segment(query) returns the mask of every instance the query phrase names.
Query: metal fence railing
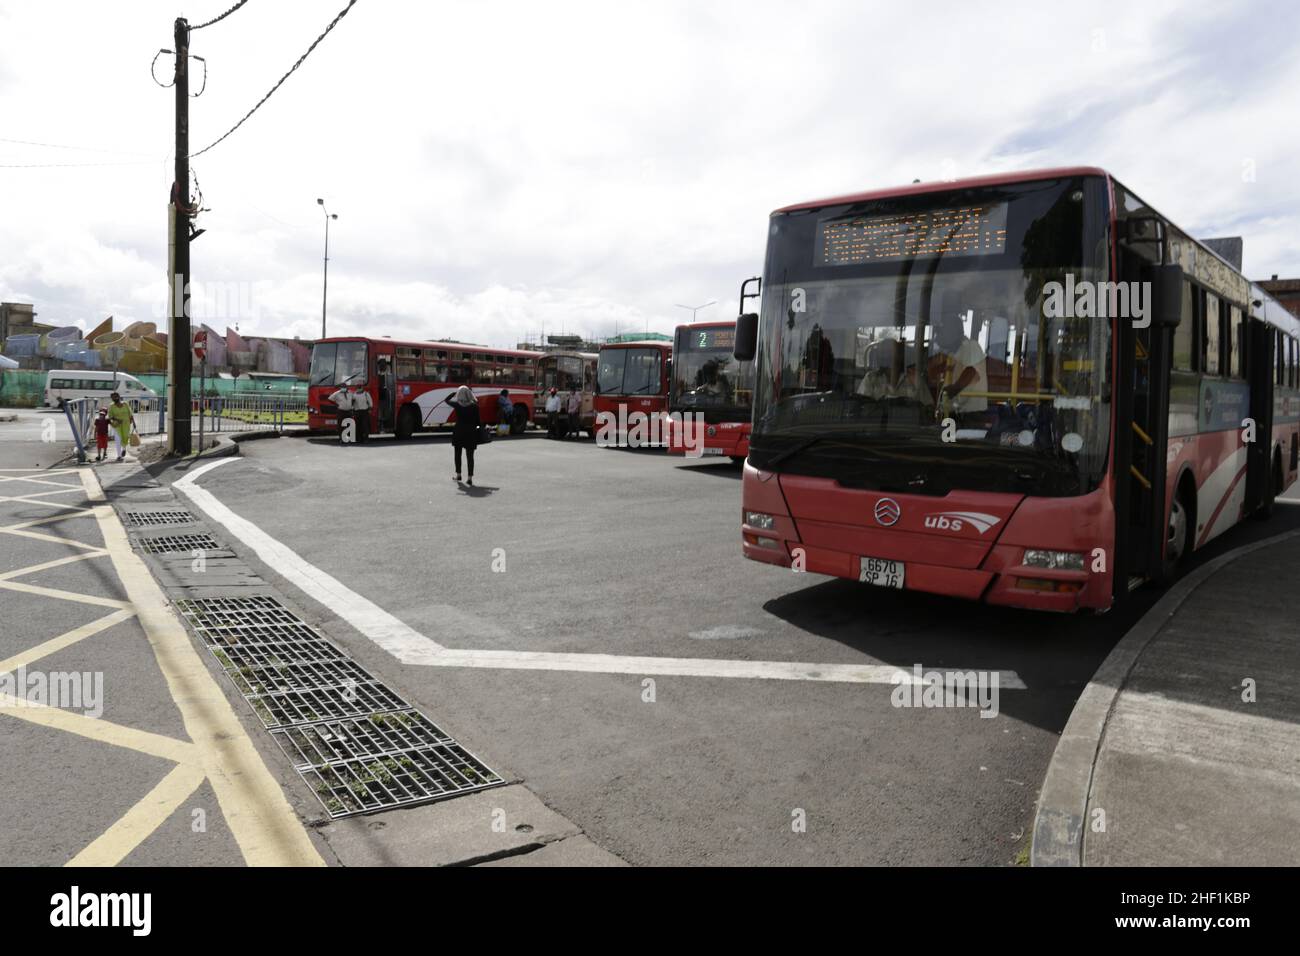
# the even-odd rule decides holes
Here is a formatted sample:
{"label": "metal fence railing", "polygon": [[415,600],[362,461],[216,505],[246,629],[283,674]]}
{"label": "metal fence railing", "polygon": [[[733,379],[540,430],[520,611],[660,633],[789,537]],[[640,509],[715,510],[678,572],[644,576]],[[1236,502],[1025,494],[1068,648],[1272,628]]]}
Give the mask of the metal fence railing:
{"label": "metal fence railing", "polygon": [[[307,422],[307,408],[305,399],[252,396],[211,396],[200,399],[194,398],[191,404],[191,431],[196,443],[200,434],[207,435],[271,430],[280,431],[298,426],[305,427]],[[63,405],[80,461],[84,462],[94,447],[94,422],[100,408],[107,408],[110,403],[106,399],[87,398],[65,401]],[[152,399],[132,399],[127,402],[132,408],[136,431],[142,436],[166,433],[167,420],[165,396]]]}
{"label": "metal fence railing", "polygon": [[305,426],[307,422],[307,405],[305,399],[235,395],[231,396],[210,396],[192,400],[192,432],[197,435],[200,428],[207,434],[265,430],[283,431],[286,427]]}

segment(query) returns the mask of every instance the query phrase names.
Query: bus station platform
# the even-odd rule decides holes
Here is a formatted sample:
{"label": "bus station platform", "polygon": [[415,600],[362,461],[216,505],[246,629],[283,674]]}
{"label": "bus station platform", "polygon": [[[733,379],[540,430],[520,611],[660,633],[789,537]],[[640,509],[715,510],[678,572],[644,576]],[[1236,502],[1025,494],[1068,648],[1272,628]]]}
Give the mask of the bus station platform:
{"label": "bus station platform", "polygon": [[1295,603],[1300,590],[1300,531],[1293,531],[1232,551],[1196,569],[1170,590],[1114,648],[1079,698],[1049,766],[1039,800],[1031,856],[1034,866],[1296,866],[1300,860],[1300,689],[1300,626]]}

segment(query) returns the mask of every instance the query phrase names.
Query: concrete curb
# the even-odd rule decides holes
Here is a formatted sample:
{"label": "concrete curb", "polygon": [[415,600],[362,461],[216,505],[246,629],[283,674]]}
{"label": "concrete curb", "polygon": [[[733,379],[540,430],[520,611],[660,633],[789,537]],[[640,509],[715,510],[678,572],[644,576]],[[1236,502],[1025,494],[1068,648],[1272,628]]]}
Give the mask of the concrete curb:
{"label": "concrete curb", "polygon": [[1039,797],[1032,838],[1030,866],[1065,867],[1083,866],[1083,841],[1095,762],[1114,703],[1141,655],[1196,589],[1226,565],[1259,549],[1272,546],[1300,536],[1298,529],[1235,549],[1198,568],[1176,584],[1125,635],[1098,668],[1076,703],[1050,762]]}

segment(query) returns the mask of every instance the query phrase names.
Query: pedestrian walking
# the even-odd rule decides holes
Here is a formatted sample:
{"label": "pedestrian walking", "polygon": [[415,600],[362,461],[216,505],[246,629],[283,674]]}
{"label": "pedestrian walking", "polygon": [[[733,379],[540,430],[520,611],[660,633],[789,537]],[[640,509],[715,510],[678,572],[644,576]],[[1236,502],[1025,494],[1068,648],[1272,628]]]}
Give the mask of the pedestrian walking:
{"label": "pedestrian walking", "polygon": [[126,451],[134,424],[133,414],[129,406],[123,402],[119,393],[114,392],[110,395],[112,402],[107,412],[107,418],[113,430],[117,455],[116,460],[120,462],[125,459]]}
{"label": "pedestrian walking", "polygon": [[561,402],[560,398],[555,387],[551,387],[546,401],[545,408],[547,415],[548,437],[555,438],[559,436],[559,425]]}
{"label": "pedestrian walking", "polygon": [[461,385],[449,402],[454,408],[456,417],[453,427],[452,441],[454,452],[455,480],[460,483],[462,476],[462,452],[464,452],[467,468],[467,485],[473,486],[474,466],[474,452],[479,439],[480,416],[477,401],[469,387]]}
{"label": "pedestrian walking", "polygon": [[94,424],[94,429],[97,453],[96,462],[103,462],[107,453],[109,430],[109,423],[106,409],[100,409]]}

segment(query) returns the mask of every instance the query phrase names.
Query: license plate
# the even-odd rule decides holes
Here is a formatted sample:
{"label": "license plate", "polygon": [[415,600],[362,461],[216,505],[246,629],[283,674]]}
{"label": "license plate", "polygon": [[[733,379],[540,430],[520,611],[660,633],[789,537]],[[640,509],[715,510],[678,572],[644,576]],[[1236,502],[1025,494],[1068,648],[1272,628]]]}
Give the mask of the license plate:
{"label": "license plate", "polygon": [[722,456],[724,452],[723,448],[711,447],[706,447],[701,450],[701,456]]}
{"label": "license plate", "polygon": [[860,582],[868,583],[877,586],[903,589],[905,580],[905,566],[904,562],[864,556],[860,558]]}

